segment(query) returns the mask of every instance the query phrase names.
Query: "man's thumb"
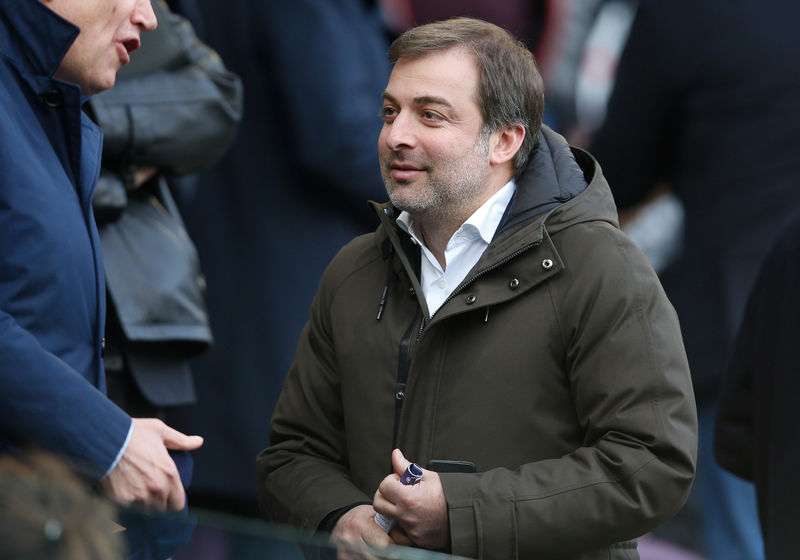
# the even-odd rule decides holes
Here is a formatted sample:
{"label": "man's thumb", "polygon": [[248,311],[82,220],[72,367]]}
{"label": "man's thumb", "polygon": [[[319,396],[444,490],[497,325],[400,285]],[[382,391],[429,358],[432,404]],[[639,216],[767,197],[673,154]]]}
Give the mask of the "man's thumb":
{"label": "man's thumb", "polygon": [[406,469],[410,463],[404,456],[400,449],[394,449],[392,453],[392,464],[394,469],[398,476],[402,476]]}
{"label": "man's thumb", "polygon": [[203,439],[201,436],[184,434],[170,427],[165,425],[161,435],[165,446],[169,449],[190,451],[201,447],[203,443]]}

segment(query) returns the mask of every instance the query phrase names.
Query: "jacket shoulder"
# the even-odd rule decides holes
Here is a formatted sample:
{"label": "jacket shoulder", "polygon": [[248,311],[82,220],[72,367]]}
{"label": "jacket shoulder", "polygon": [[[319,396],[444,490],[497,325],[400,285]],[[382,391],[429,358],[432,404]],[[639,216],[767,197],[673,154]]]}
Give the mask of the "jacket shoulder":
{"label": "jacket shoulder", "polygon": [[613,315],[616,308],[632,305],[636,308],[646,301],[652,302],[659,301],[671,308],[657,275],[645,255],[633,241],[622,231],[606,221],[599,220],[578,223],[559,231],[551,237],[564,263],[565,282],[558,282],[555,291],[564,297],[559,299],[565,307],[580,316],[584,313],[584,305],[594,301]]}
{"label": "jacket shoulder", "polygon": [[340,249],[328,265],[322,276],[321,286],[337,287],[358,272],[382,262],[382,256],[380,245],[382,236],[374,232],[356,237]]}

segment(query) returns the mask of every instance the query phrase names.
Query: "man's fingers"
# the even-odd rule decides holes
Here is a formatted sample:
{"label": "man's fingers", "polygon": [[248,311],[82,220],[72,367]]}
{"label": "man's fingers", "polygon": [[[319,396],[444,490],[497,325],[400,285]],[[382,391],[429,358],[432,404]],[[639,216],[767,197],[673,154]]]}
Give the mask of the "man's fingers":
{"label": "man's fingers", "polygon": [[359,560],[367,558],[375,558],[369,551],[382,548],[392,543],[391,539],[374,521],[375,510],[370,505],[359,505],[345,513],[336,523],[331,534],[331,541],[338,545],[338,560]]}
{"label": "man's fingers", "polygon": [[375,494],[373,500],[373,507],[375,511],[387,517],[393,518],[397,511],[397,507],[384,496],[379,489]]}
{"label": "man's fingers", "polygon": [[186,497],[184,489],[179,479],[174,480],[168,496],[167,508],[178,512],[184,508],[186,501]]}
{"label": "man's fingers", "polygon": [[396,545],[405,546],[413,546],[413,543],[403,529],[396,525],[395,525],[389,533],[389,535],[392,539]]}
{"label": "man's fingers", "polygon": [[181,510],[185,506],[186,498],[179,472],[173,458],[169,456],[167,449],[190,451],[202,445],[203,439],[198,436],[188,436],[169,427],[160,420],[152,418],[134,418],[132,435],[124,453],[114,470],[109,474],[106,486],[115,500],[124,504],[132,502],[160,510]]}
{"label": "man's fingers", "polygon": [[202,446],[203,440],[202,436],[184,434],[164,424],[161,429],[161,436],[165,446],[169,449],[189,451],[194,450]]}

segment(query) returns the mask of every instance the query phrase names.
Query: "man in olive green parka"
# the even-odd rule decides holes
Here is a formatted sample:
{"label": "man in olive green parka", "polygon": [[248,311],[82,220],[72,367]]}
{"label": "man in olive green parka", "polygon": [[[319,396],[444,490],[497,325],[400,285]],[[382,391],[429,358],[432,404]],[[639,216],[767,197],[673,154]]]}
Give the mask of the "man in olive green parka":
{"label": "man in olive green parka", "polygon": [[[461,18],[414,28],[397,39],[388,53],[395,66],[384,94],[383,128],[377,145],[390,202],[375,207],[381,222],[375,233],[354,239],[333,259],[322,280],[271,423],[271,443],[258,457],[260,502],[269,519],[331,534],[340,542],[409,545],[476,558],[638,559],[635,539],[672,516],[683,504],[693,479],[698,431],[692,388],[677,318],[645,256],[619,229],[613,197],[594,159],[542,125],[542,85],[531,54],[504,31],[480,20]],[[406,456],[426,468],[419,484],[405,487],[398,480],[408,464]],[[376,512],[397,521],[388,534],[372,520]]]}

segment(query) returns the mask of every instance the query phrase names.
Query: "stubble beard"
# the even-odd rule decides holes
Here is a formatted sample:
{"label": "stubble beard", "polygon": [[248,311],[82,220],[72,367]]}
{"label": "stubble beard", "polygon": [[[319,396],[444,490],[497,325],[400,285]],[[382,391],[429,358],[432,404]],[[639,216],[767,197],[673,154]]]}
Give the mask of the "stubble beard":
{"label": "stubble beard", "polygon": [[425,162],[424,168],[427,178],[423,184],[409,188],[402,185],[396,185],[390,175],[392,160],[403,159],[390,155],[382,159],[382,166],[384,183],[391,202],[395,207],[414,216],[425,216],[430,219],[443,220],[459,219],[463,221],[475,210],[474,205],[485,186],[489,169],[485,157],[488,153],[488,135],[481,134],[473,150],[456,159],[450,159],[439,164]]}

